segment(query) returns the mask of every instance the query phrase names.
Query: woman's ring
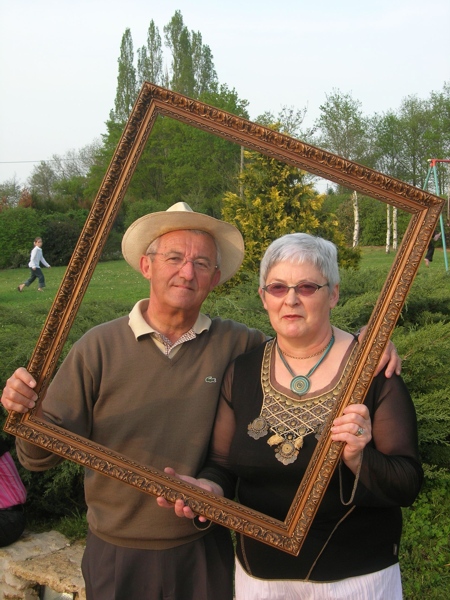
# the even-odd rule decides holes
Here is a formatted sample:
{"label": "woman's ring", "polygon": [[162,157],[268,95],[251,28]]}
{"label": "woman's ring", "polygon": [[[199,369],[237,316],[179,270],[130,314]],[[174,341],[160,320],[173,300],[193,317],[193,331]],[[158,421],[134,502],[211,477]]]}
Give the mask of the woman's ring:
{"label": "woman's ring", "polygon": [[358,429],[355,435],[358,437],[362,436],[364,432],[364,429],[362,427],[358,427]]}

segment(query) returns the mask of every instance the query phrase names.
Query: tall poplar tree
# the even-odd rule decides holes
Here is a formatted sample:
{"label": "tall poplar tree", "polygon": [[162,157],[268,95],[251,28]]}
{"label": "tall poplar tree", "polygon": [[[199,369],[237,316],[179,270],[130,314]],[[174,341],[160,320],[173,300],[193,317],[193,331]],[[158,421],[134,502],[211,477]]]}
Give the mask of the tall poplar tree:
{"label": "tall poplar tree", "polygon": [[217,85],[217,76],[213,62],[213,56],[209,47],[203,43],[200,32],[190,32],[185,25],[180,11],[176,11],[169,23],[164,28],[166,44],[172,53],[171,74],[169,81],[170,88],[175,91],[189,96],[197,98],[207,92],[213,91]]}
{"label": "tall poplar tree", "polygon": [[203,44],[201,33],[192,31],[192,58],[195,84],[194,93],[195,97],[200,97],[204,94],[211,91],[217,83],[217,76],[213,62],[213,56],[209,47],[209,46]]}
{"label": "tall poplar tree", "polygon": [[144,81],[149,81],[157,85],[164,85],[163,58],[162,43],[160,33],[153,20],[151,20],[147,34],[147,45],[137,50],[138,62],[137,67],[138,87],[140,88]]}
{"label": "tall poplar tree", "polygon": [[194,96],[195,82],[193,70],[191,37],[189,32],[183,21],[181,11],[176,11],[174,15],[164,29],[166,44],[169,48],[172,54],[172,61],[171,66],[172,72],[170,80],[170,86],[172,90],[189,96]]}
{"label": "tall poplar tree", "polygon": [[134,64],[134,60],[133,43],[130,29],[127,28],[122,38],[120,51],[120,55],[118,61],[118,73],[114,112],[111,116],[113,121],[122,123],[126,122],[128,118],[137,96],[137,85],[136,70]]}

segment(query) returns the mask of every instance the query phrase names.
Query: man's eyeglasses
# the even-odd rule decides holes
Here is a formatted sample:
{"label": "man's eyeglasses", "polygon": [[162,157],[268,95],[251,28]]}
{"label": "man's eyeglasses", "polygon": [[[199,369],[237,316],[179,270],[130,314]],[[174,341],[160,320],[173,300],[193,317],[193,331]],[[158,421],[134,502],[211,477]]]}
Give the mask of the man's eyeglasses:
{"label": "man's eyeglasses", "polygon": [[152,252],[148,255],[157,255],[161,256],[164,263],[171,267],[175,268],[179,270],[185,266],[189,262],[191,262],[196,272],[203,273],[211,272],[219,267],[217,265],[213,265],[208,259],[204,258],[193,259],[189,259],[183,255],[173,252],[164,253],[156,252]]}
{"label": "man's eyeglasses", "polygon": [[261,289],[274,296],[279,298],[283,297],[287,295],[290,289],[294,289],[296,295],[307,297],[312,295],[322,288],[328,286],[329,288],[329,282],[322,285],[314,283],[307,282],[303,282],[293,286],[289,286],[285,284],[279,283],[272,283],[265,286]]}

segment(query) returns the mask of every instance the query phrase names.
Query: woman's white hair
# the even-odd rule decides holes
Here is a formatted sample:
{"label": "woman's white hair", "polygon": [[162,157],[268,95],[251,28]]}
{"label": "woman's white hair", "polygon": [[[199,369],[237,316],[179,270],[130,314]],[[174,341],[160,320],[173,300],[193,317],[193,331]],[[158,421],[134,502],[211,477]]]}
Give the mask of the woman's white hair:
{"label": "woman's white hair", "polygon": [[261,261],[260,268],[260,287],[264,287],[267,282],[267,276],[271,269],[276,265],[282,262],[287,262],[293,264],[309,263],[316,267],[327,281],[331,291],[335,285],[339,283],[340,279],[337,258],[337,248],[334,243],[319,237],[314,236],[304,233],[293,233],[284,235],[271,243],[267,249]]}

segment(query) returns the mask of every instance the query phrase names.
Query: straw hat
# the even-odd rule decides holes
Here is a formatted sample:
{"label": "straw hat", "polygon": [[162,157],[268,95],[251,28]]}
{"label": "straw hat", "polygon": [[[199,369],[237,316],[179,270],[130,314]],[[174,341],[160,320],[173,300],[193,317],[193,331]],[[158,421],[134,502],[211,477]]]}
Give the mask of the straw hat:
{"label": "straw hat", "polygon": [[221,273],[220,284],[231,278],[238,270],[242,263],[244,255],[244,242],[241,234],[235,226],[204,214],[195,212],[184,202],[178,202],[165,211],[152,213],[144,216],[132,223],[125,233],[122,242],[122,252],[125,259],[135,270],[140,271],[140,259],[146,252],[149,245],[157,238],[166,233],[177,230],[199,230],[207,232],[214,238],[219,248],[221,257],[220,269]]}

